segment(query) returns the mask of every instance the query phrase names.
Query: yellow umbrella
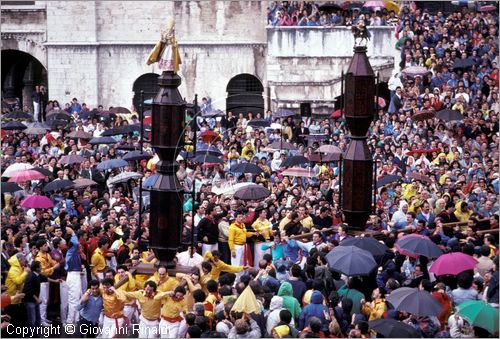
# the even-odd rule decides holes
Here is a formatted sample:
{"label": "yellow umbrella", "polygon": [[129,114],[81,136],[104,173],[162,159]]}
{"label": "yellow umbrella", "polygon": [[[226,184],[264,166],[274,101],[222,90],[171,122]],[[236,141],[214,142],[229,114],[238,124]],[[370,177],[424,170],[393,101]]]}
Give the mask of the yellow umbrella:
{"label": "yellow umbrella", "polygon": [[231,311],[239,312],[249,314],[253,313],[260,314],[260,307],[252,290],[249,285],[241,294],[236,301],[233,306]]}
{"label": "yellow umbrella", "polygon": [[384,3],[388,12],[393,11],[396,13],[394,14],[399,14],[400,8],[398,4],[396,2],[392,1],[384,1]]}

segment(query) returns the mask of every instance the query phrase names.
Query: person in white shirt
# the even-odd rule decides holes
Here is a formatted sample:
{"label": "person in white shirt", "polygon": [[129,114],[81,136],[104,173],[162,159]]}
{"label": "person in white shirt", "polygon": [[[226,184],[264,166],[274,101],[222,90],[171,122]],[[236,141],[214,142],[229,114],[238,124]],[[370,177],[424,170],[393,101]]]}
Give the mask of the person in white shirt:
{"label": "person in white shirt", "polygon": [[177,261],[180,265],[186,266],[193,267],[200,265],[203,261],[203,257],[199,254],[196,251],[196,247],[190,246],[189,247],[186,251],[182,252],[181,252],[176,255]]}

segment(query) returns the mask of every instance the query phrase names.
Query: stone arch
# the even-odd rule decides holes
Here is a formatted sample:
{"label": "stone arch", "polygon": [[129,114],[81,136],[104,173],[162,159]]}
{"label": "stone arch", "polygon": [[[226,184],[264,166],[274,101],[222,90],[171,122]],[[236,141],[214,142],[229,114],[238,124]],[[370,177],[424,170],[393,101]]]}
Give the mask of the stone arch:
{"label": "stone arch", "polygon": [[133,89],[134,95],[133,100],[133,104],[138,112],[140,108],[140,100],[141,90],[145,91],[144,92],[144,98],[145,100],[154,98],[159,89],[157,77],[158,78],[160,74],[152,73],[145,73],[140,76],[134,81],[132,91]]}
{"label": "stone arch", "polygon": [[264,100],[263,96],[264,88],[260,79],[253,75],[246,73],[236,75],[229,80],[226,90],[227,94],[226,105],[226,111],[233,111],[234,114],[244,113],[245,115],[249,112],[258,113],[264,113]]}
{"label": "stone arch", "polygon": [[47,70],[41,62],[31,54],[18,50],[2,49],[1,53],[2,63],[1,61],[2,73],[2,97],[8,99],[15,99],[19,102],[20,106],[27,105],[32,108],[31,96],[36,85],[44,85],[47,89],[48,79]]}
{"label": "stone arch", "polygon": [[24,34],[20,33],[2,33],[2,51],[7,50],[15,50],[29,54],[39,61],[45,69],[48,69],[47,51],[45,46],[43,46],[42,42],[43,38],[43,34],[39,33]]}

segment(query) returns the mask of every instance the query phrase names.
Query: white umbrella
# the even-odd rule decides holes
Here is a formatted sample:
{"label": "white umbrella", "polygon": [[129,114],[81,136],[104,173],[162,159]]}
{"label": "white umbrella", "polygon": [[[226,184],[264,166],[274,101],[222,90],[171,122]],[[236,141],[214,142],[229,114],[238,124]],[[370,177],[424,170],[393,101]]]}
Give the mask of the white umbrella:
{"label": "white umbrella", "polygon": [[15,163],[6,168],[5,170],[2,174],[3,177],[10,177],[14,174],[19,171],[22,171],[32,169],[34,168],[34,166],[28,163]]}
{"label": "white umbrella", "polygon": [[220,187],[213,186],[211,191],[217,195],[234,195],[237,190],[243,188],[241,187],[246,187],[251,185],[254,184],[250,182],[238,183],[234,184],[227,182],[223,186],[219,188]]}
{"label": "white umbrella", "polygon": [[132,179],[140,179],[143,175],[139,173],[135,172],[128,171],[126,172],[122,172],[117,175],[112,177],[108,179],[107,183],[108,185],[112,185],[125,182]]}
{"label": "white umbrella", "polygon": [[302,177],[312,178],[316,176],[310,168],[308,168],[292,167],[287,169],[281,173],[283,176]]}

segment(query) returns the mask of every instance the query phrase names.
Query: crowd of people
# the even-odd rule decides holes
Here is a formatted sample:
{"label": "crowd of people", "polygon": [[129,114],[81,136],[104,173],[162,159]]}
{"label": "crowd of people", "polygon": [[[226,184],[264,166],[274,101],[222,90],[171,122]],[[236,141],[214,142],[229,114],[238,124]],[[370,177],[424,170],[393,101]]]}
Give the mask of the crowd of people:
{"label": "crowd of people", "polygon": [[[180,165],[179,179],[185,190],[181,246],[176,258],[179,265],[193,268],[187,273],[176,273],[161,264],[152,276],[133,270],[139,263],[154,264],[158,261],[149,246],[150,210],[163,207],[150,205],[137,188],[155,174],[154,150],[145,135],[143,149],[150,155],[104,170],[99,164],[122,158],[140,146],[140,131],[132,128],[105,141],[107,130],[139,125],[139,113],[115,114],[100,107],[91,110],[74,99],[62,107],[53,99],[39,117],[47,123],[32,124],[28,129],[2,131],[1,160],[2,174],[2,336],[16,336],[14,329],[23,326],[34,330],[26,336],[40,337],[42,329],[59,324],[77,324],[75,336],[126,337],[343,337],[364,338],[384,335],[373,328],[374,319],[396,320],[413,328],[422,337],[497,337],[499,327],[463,316],[458,307],[475,300],[498,311],[499,298],[498,251],[499,104],[498,99],[498,15],[493,12],[479,12],[465,7],[453,13],[434,13],[411,6],[397,15],[398,48],[401,52],[401,64],[388,82],[390,97],[378,102],[368,141],[376,165],[377,193],[365,232],[353,234],[342,218],[339,162],[312,161],[296,165],[310,170],[294,175],[284,175],[286,160],[299,155],[313,159],[320,146],[329,145],[345,151],[350,136],[343,118],[277,117],[278,112],[253,113],[228,112],[227,116],[211,115],[210,98],[203,98],[200,117],[186,116],[185,142],[177,160]],[[375,237],[388,246],[385,255],[376,257],[378,268],[367,275],[346,277],[328,263],[327,254],[354,236]],[[478,261],[474,268],[452,275],[436,275],[429,270],[437,259],[405,253],[394,244],[409,232],[429,239],[444,253],[462,253]],[[429,294],[443,306],[439,314],[417,314],[396,308],[388,300],[405,286]],[[237,199],[235,192],[251,182],[268,188],[269,197],[258,200]],[[197,150],[217,157],[221,162],[197,163],[192,156],[194,141]],[[27,199],[47,196],[51,207],[25,207]],[[233,167],[250,162],[260,168],[259,173],[234,172]],[[290,3],[288,10],[314,12],[313,3]],[[459,111],[460,119],[438,118],[443,110]],[[126,182],[115,179],[124,172],[139,173]],[[409,73],[412,66],[424,66],[426,73]],[[33,178],[10,180],[25,172]],[[271,20],[283,7],[274,7]]]}

